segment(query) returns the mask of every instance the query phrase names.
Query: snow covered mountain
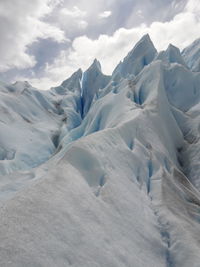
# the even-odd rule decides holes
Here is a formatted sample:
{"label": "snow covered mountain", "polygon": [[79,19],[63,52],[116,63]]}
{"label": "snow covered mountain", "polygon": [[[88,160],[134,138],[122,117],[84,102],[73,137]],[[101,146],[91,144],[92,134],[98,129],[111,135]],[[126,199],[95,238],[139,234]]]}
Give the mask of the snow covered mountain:
{"label": "snow covered mountain", "polygon": [[84,74],[80,69],[59,86],[46,91],[39,91],[26,82],[18,82],[12,85],[0,84],[0,237],[0,266],[27,266],[122,267],[134,266],[163,267],[200,267],[200,261],[200,143],[200,73],[198,68],[200,43],[197,41],[182,51],[170,44],[166,51],[157,52],[149,36],[145,35],[119,65],[115,69],[110,77],[102,73],[100,64],[96,59]]}

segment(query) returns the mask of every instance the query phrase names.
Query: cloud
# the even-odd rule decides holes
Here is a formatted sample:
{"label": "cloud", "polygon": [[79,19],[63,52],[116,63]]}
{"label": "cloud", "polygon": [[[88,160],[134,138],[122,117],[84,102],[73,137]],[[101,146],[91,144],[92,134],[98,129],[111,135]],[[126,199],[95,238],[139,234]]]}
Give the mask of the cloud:
{"label": "cloud", "polygon": [[[86,36],[82,36],[75,38],[70,49],[64,50],[61,51],[59,56],[54,60],[53,64],[46,65],[45,71],[46,77],[43,78],[43,88],[47,89],[48,85],[54,86],[65,79],[80,67],[84,70],[91,64],[94,58],[99,59],[102,64],[103,70],[105,73],[110,74],[118,62],[125,57],[135,44],[144,34],[149,33],[153,42],[158,50],[166,49],[169,43],[172,43],[182,49],[183,48],[199,37],[200,29],[200,14],[199,10],[195,8],[196,0],[190,0],[183,11],[175,16],[171,21],[165,22],[154,22],[148,26],[141,24],[140,26],[129,29],[121,28],[116,31],[113,35],[100,35],[97,39],[93,40]],[[36,79],[31,81],[37,86],[41,83]],[[45,81],[48,84],[45,88]]]}
{"label": "cloud", "polygon": [[51,24],[55,25],[63,31],[65,32],[65,36],[66,36],[70,39],[72,39],[78,35],[83,34],[83,32],[88,26],[88,20],[87,22],[88,16],[88,12],[82,9],[81,9],[77,6],[70,7],[64,6],[63,6],[55,12],[49,21],[50,21]]}
{"label": "cloud", "polygon": [[[0,65],[0,72],[5,72],[7,70],[14,69],[19,72],[24,69],[25,74],[27,68],[36,68],[40,65],[40,70],[44,67],[46,62],[49,62],[47,58],[40,57],[48,61],[41,62],[36,54],[30,52],[37,41],[40,45],[40,54],[43,50],[48,51],[48,47],[44,47],[44,42],[40,40],[50,39],[59,43],[72,40],[82,35],[86,35],[92,39],[98,39],[99,35],[104,34],[112,36],[117,29],[124,27],[130,28],[142,21],[141,17],[136,15],[136,11],[141,8],[146,21],[152,16],[157,18],[154,11],[162,17],[162,11],[167,9],[162,7],[170,6],[170,2],[184,2],[187,0],[171,0],[167,1],[160,0],[156,0],[156,5],[153,1],[139,0],[133,2],[129,0],[124,0],[123,3],[119,0],[112,0],[108,1],[104,0],[96,0],[88,2],[84,0],[36,0],[32,1],[22,0],[0,0],[0,34],[1,38],[0,55],[1,60]],[[49,58],[52,58],[52,50],[49,50]],[[146,9],[151,15],[145,14]],[[41,64],[37,64],[38,59]],[[123,13],[121,11],[123,7]],[[62,49],[62,45],[59,47]],[[55,56],[57,53],[53,53]],[[9,81],[9,73],[8,78]]]}
{"label": "cloud", "polygon": [[100,19],[101,18],[107,18],[111,16],[112,14],[112,12],[110,11],[105,11],[99,14]]}
{"label": "cloud", "polygon": [[59,1],[45,0],[25,1],[27,0],[0,0],[0,34],[1,38],[0,57],[1,58],[0,65],[0,71],[6,71],[6,70],[14,67],[21,68],[25,68],[34,66],[36,62],[33,55],[29,55],[27,52],[27,47],[39,38],[51,38],[57,41],[57,42],[61,42],[65,40],[64,32],[55,26],[49,24],[44,22],[43,18],[52,12],[53,8],[59,3]]}
{"label": "cloud", "polygon": [[[171,43],[177,46],[182,49],[188,45],[196,39],[199,38],[200,28],[200,10],[199,5],[196,0],[189,0],[184,10],[180,13],[175,16],[171,21],[163,23],[157,22],[152,23],[148,30],[151,35],[152,39],[159,50],[160,49],[165,49],[169,43]],[[196,4],[196,8],[194,8],[195,6]]]}
{"label": "cloud", "polygon": [[79,18],[84,17],[86,16],[86,12],[82,10],[80,10],[77,6],[73,6],[73,8],[71,10],[67,8],[65,8],[61,9],[61,13],[67,16],[74,18]]}
{"label": "cloud", "polygon": [[84,29],[87,28],[88,24],[87,21],[81,20],[82,21],[78,21],[78,26],[80,29]]}
{"label": "cloud", "polygon": [[195,13],[199,15],[200,11],[200,9],[199,0],[190,0],[189,2],[188,0],[185,10],[190,12]]}
{"label": "cloud", "polygon": [[144,18],[143,13],[141,9],[138,9],[136,13],[138,17],[143,18]]}
{"label": "cloud", "polygon": [[[96,38],[89,34],[93,28],[97,31],[98,24],[92,23],[94,16],[96,17],[98,22],[104,27],[108,27],[106,19],[98,19],[98,14],[105,14],[102,16],[109,16],[113,19],[116,14],[116,9],[112,9],[104,1],[104,8],[102,8],[102,4],[95,2],[85,5],[83,0],[76,1],[76,7],[73,0],[67,0],[68,6],[61,4],[59,9],[55,8],[62,1],[56,0],[53,4],[46,0],[35,0],[38,4],[37,10],[33,8],[31,2],[23,0],[17,0],[26,4],[31,7],[26,7],[29,11],[25,17],[27,21],[33,18],[33,21],[28,23],[28,27],[20,31],[20,38],[27,32],[28,40],[20,42],[18,37],[18,45],[23,44],[21,50],[17,49],[19,56],[11,56],[15,66],[19,66],[18,60],[22,66],[30,66],[35,64],[35,58],[27,54],[25,49],[30,40],[36,39],[40,36],[50,36],[60,42],[61,42],[64,30],[66,36],[71,36],[72,42],[64,47],[62,46],[61,51],[55,54],[58,56],[47,63],[40,64],[40,77],[33,73],[31,76],[19,74],[16,79],[23,80],[27,80],[35,86],[41,89],[47,89],[60,83],[80,67],[84,70],[91,64],[94,58],[99,59],[102,64],[102,68],[105,73],[110,74],[119,61],[125,57],[135,44],[144,34],[149,33],[153,42],[158,50],[166,49],[170,42],[182,49],[194,40],[199,37],[200,28],[199,13],[200,15],[198,0],[189,0],[183,10],[169,20],[164,22],[158,21],[148,24],[141,24],[137,26],[125,28],[126,27],[120,27],[112,33],[102,34],[98,34]],[[171,2],[172,6],[181,4],[179,0]],[[146,14],[142,8],[137,15]],[[135,11],[135,15],[139,9],[137,5]],[[35,23],[36,30],[31,26]],[[112,10],[112,15],[106,12]],[[18,27],[21,29],[18,24],[15,30],[16,32]],[[34,30],[29,33],[30,27]],[[56,12],[51,12],[54,7]],[[96,8],[95,3],[100,5]],[[11,2],[16,0],[7,0]]]}

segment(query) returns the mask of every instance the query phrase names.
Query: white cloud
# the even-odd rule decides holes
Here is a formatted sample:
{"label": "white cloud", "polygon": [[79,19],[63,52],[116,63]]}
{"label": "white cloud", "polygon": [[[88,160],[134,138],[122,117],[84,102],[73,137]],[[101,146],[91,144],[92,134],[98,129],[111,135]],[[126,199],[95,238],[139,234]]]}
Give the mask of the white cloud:
{"label": "white cloud", "polygon": [[108,10],[109,11],[105,11],[99,14],[99,17],[102,18],[107,18],[111,16],[112,14],[112,12]]}
{"label": "white cloud", "polygon": [[185,10],[190,12],[195,13],[199,15],[200,11],[200,7],[199,0],[189,0],[187,4]]}
{"label": "white cloud", "polygon": [[86,12],[82,10],[81,10],[76,6],[75,6],[71,9],[65,8],[61,9],[61,13],[67,16],[74,18],[79,18],[84,17],[86,16]]}
{"label": "white cloud", "polygon": [[[45,70],[46,74],[43,80],[44,87],[40,89],[49,87],[49,85],[53,86],[60,83],[61,81],[65,79],[80,67],[86,69],[92,62],[94,58],[99,59],[102,64],[103,70],[106,73],[110,74],[116,65],[132,48],[135,44],[144,34],[149,33],[153,42],[158,50],[166,49],[169,43],[171,43],[177,46],[181,49],[188,45],[197,38],[199,38],[200,32],[200,10],[194,6],[198,1],[194,0],[190,0],[184,10],[173,18],[171,21],[165,22],[153,22],[149,27],[144,24],[131,29],[120,28],[111,36],[105,35],[101,35],[95,40],[91,39],[86,36],[82,36],[75,38],[70,49],[61,52],[59,57],[51,65],[47,65]],[[32,82],[38,85],[39,81],[35,80]],[[45,87],[45,80],[48,85]]]}
{"label": "white cloud", "polygon": [[33,1],[21,0],[0,0],[0,26],[1,24],[0,33],[1,38],[0,57],[1,58],[0,65],[0,71],[4,71],[8,69],[13,67],[22,68],[31,67],[36,63],[34,57],[30,55],[28,55],[26,51],[28,46],[39,38],[51,38],[59,42],[65,40],[64,33],[58,28],[43,21],[42,20],[43,17],[51,13],[56,4],[56,1],[59,2],[58,0],[54,1],[50,0],[37,0]]}
{"label": "white cloud", "polygon": [[80,20],[82,21],[78,21],[78,27],[81,29],[86,29],[88,25],[88,23],[84,20]]}
{"label": "white cloud", "polygon": [[57,15],[56,15],[54,19],[54,23],[60,27],[65,33],[68,36],[73,36],[73,34],[77,35],[75,34],[82,32],[87,28],[88,24],[87,20],[88,16],[87,12],[84,10],[83,10],[76,6],[71,7],[73,8],[69,8],[65,7],[60,9]]}
{"label": "white cloud", "polygon": [[143,13],[141,9],[139,9],[139,11],[138,9],[136,13],[138,17],[143,18],[144,18]]}

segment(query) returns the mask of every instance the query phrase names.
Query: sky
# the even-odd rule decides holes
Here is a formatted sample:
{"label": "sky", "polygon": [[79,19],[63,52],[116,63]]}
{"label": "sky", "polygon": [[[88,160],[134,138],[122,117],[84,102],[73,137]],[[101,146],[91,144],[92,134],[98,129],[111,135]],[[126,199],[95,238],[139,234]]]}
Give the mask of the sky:
{"label": "sky", "polygon": [[101,63],[104,74],[110,74],[119,61],[124,58],[129,51],[133,48],[136,43],[144,34],[148,33],[158,51],[166,49],[170,42],[181,49],[187,46],[200,36],[200,0],[30,0],[1,0],[0,3],[0,81],[11,83],[17,80],[26,80],[34,86],[40,89],[45,90],[57,85],[67,78],[75,71],[79,68],[86,70],[96,57]]}

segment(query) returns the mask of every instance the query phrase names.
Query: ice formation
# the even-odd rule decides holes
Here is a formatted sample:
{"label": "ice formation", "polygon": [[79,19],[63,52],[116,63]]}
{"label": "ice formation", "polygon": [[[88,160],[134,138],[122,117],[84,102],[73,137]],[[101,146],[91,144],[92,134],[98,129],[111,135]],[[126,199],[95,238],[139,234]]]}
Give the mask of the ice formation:
{"label": "ice formation", "polygon": [[200,244],[199,240],[200,226],[200,89],[199,55],[200,45],[199,39],[182,51],[171,45],[164,51],[158,53],[150,39],[149,35],[145,35],[125,58],[115,69],[111,76],[103,75],[99,61],[95,59],[92,65],[83,73],[80,69],[59,86],[46,91],[39,91],[26,82],[17,82],[11,85],[0,83],[0,216],[0,266],[11,266],[16,267],[29,266],[122,267],[134,266],[163,267],[200,267]]}

